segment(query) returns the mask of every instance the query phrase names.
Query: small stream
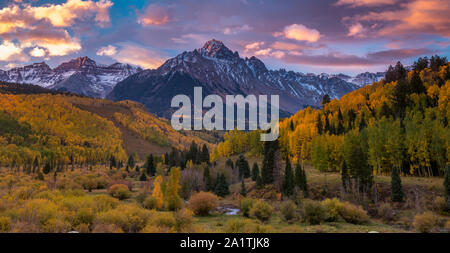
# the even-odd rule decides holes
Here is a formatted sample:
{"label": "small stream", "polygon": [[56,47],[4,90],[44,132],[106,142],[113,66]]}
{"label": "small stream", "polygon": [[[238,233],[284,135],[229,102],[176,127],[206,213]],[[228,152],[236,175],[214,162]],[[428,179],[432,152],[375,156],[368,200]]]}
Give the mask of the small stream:
{"label": "small stream", "polygon": [[240,209],[238,208],[223,206],[219,206],[217,209],[219,212],[224,214],[225,215],[237,215],[239,213]]}

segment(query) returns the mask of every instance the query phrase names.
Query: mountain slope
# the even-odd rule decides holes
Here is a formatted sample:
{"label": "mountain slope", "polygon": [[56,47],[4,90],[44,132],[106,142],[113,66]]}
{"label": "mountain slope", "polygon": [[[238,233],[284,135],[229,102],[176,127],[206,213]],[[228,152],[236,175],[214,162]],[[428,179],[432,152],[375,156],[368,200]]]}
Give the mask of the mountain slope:
{"label": "mountain slope", "polygon": [[203,95],[216,94],[221,96],[241,94],[266,95],[276,94],[280,96],[280,109],[289,112],[294,113],[305,106],[319,106],[323,95],[328,94],[333,98],[337,98],[359,87],[358,86],[333,76],[319,76],[312,74],[304,74],[291,71],[279,70],[268,70],[262,61],[255,57],[247,58],[240,58],[238,52],[233,52],[221,42],[216,40],[212,40],[205,43],[204,47],[188,52],[184,52],[174,58],[168,60],[161,66],[154,70],[146,70],[133,75],[118,83],[113,90],[107,97],[113,100],[123,100],[127,99],[141,102],[151,111],[160,116],[170,117],[170,101],[175,95],[184,94],[193,97],[193,86],[199,86],[203,87]]}
{"label": "mountain slope", "polygon": [[189,133],[184,133],[173,130],[168,121],[157,117],[147,112],[143,105],[130,101],[114,102],[109,100],[89,98],[71,94],[59,94],[58,92],[37,86],[6,83],[0,83],[0,103],[2,107],[0,114],[0,164],[25,164],[37,157],[53,160],[57,164],[69,164],[72,158],[76,164],[91,164],[106,163],[111,155],[122,161],[126,160],[128,155],[135,153],[143,160],[147,154],[162,154],[170,151],[172,147],[183,150],[189,147],[193,141],[199,145],[206,144],[212,151],[213,145],[204,140]]}
{"label": "mountain slope", "polygon": [[16,83],[25,83],[38,85],[44,87],[62,91],[67,91],[91,97],[104,97],[112,90],[116,83],[131,75],[141,71],[141,69],[127,64],[115,63],[109,66],[97,65],[96,62],[86,57],[81,57],[61,64],[57,67],[52,69],[44,62],[34,64],[22,67],[14,68],[7,71],[0,71],[0,81]]}

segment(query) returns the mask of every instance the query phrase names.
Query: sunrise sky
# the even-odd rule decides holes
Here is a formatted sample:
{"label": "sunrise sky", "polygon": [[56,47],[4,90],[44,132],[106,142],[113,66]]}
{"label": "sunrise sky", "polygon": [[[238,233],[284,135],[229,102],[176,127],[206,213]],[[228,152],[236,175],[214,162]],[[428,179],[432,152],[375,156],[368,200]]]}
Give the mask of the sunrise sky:
{"label": "sunrise sky", "polygon": [[100,63],[124,62],[148,68],[156,68],[167,59],[185,51],[189,51],[202,46],[204,42],[213,38],[223,41],[230,49],[248,57],[254,55],[262,60],[272,69],[282,68],[298,71],[319,73],[323,72],[355,74],[364,71],[384,71],[387,65],[400,60],[406,64],[411,64],[413,59],[425,55],[437,54],[450,57],[450,0],[348,0],[284,1],[252,0],[229,1],[199,0],[192,1],[92,0],[62,0],[58,1],[24,0],[1,0],[0,5],[0,70],[31,63],[45,61],[53,67],[64,61],[86,55]]}

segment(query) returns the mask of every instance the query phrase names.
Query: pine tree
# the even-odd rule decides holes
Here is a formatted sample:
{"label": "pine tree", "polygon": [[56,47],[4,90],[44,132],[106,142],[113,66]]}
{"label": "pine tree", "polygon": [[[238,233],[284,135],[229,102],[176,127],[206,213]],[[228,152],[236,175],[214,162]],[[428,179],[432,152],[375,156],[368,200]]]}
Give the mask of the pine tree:
{"label": "pine tree", "polygon": [[239,173],[239,177],[242,178],[246,178],[250,177],[250,170],[249,165],[247,161],[243,155],[240,155],[237,161],[236,162],[236,166],[238,169]]}
{"label": "pine tree", "polygon": [[326,133],[330,133],[330,125],[329,121],[328,114],[325,114],[325,122],[324,131],[322,132]]}
{"label": "pine tree", "polygon": [[257,181],[257,177],[258,178],[260,173],[259,172],[259,168],[257,163],[256,162],[253,164],[252,171],[252,179],[253,181]]}
{"label": "pine tree", "polygon": [[275,151],[273,147],[272,146],[272,142],[268,141],[267,140],[264,144],[264,151],[263,164],[261,174],[262,183],[263,185],[272,184],[274,181],[273,173],[274,167],[274,155]]}
{"label": "pine tree", "polygon": [[209,168],[207,165],[204,170],[203,178],[205,185],[206,191],[212,191],[214,190],[214,186],[213,181],[211,177]]}
{"label": "pine tree", "polygon": [[292,119],[290,122],[290,130],[293,131],[295,129],[294,126]]}
{"label": "pine tree", "polygon": [[361,117],[361,118],[359,126],[359,131],[361,131],[367,126],[364,115],[362,112]]}
{"label": "pine tree", "polygon": [[349,178],[348,169],[345,161],[344,159],[342,166],[341,176],[342,184],[344,191],[346,191],[348,189],[350,181],[350,176]]}
{"label": "pine tree", "polygon": [[232,160],[231,159],[227,159],[226,163],[225,164],[226,166],[232,168],[230,169],[234,170],[234,164]]}
{"label": "pine tree", "polygon": [[199,161],[198,157],[199,157],[197,144],[193,141],[192,141],[188,154],[188,160],[192,160],[194,164],[197,164]]}
{"label": "pine tree", "polygon": [[290,161],[288,157],[286,157],[286,164],[285,169],[284,178],[282,186],[282,190],[284,195],[286,196],[290,196],[294,194],[294,189],[295,185],[294,178],[292,170]]}
{"label": "pine tree", "polygon": [[301,171],[302,175],[301,180],[300,188],[303,192],[303,193],[306,198],[309,194],[307,180],[306,173],[304,168],[302,168]]}
{"label": "pine tree", "polygon": [[147,178],[144,172],[143,171],[139,178],[139,181],[147,181]]}
{"label": "pine tree", "polygon": [[214,191],[215,194],[219,196],[224,197],[229,194],[229,186],[226,180],[226,178],[224,174],[219,174],[217,177],[216,181],[216,185]]}
{"label": "pine tree", "polygon": [[134,168],[135,167],[135,163],[133,154],[131,154],[128,159],[128,162],[127,163],[130,168]]}
{"label": "pine tree", "polygon": [[200,161],[200,162],[204,162],[208,164],[210,163],[210,156],[209,151],[205,143],[202,148],[201,156]]}
{"label": "pine tree", "polygon": [[320,114],[318,114],[316,123],[316,127],[319,135],[321,135],[323,131],[322,121],[321,118]]}
{"label": "pine tree", "polygon": [[425,86],[424,86],[419,74],[417,71],[413,71],[413,75],[412,73],[410,84],[411,88],[411,92],[419,94],[427,92],[426,91],[426,90]]}
{"label": "pine tree", "polygon": [[450,165],[446,165],[444,179],[444,183],[445,196],[447,207],[447,211],[450,211]]}
{"label": "pine tree", "polygon": [[39,161],[37,155],[34,160],[33,165],[32,173],[35,173],[39,168]]}
{"label": "pine tree", "polygon": [[391,198],[393,202],[402,202],[404,197],[404,194],[402,190],[402,185],[401,180],[398,169],[393,169],[391,176]]}
{"label": "pine tree", "polygon": [[429,67],[428,66],[429,62],[427,57],[421,58],[423,57],[419,57],[418,60],[413,63],[413,70],[419,72],[424,69]]}
{"label": "pine tree", "polygon": [[324,106],[330,102],[331,100],[329,95],[327,94],[325,94],[322,99],[321,104],[323,106]]}
{"label": "pine tree", "polygon": [[147,158],[147,164],[146,162],[147,168],[147,174],[150,176],[154,176],[156,172],[156,168],[154,164],[153,156],[151,153]]}
{"label": "pine tree", "polygon": [[343,134],[345,131],[343,124],[343,116],[341,111],[339,108],[338,115],[338,125],[336,130],[336,134]]}
{"label": "pine tree", "polygon": [[246,180],[242,179],[241,184],[241,189],[240,194],[245,197],[247,192],[246,191],[245,181]]}

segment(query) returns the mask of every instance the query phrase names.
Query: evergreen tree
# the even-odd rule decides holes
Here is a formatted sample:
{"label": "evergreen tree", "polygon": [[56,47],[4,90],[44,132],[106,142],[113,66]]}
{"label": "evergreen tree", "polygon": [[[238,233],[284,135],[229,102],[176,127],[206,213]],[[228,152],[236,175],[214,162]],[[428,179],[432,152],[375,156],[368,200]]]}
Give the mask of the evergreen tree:
{"label": "evergreen tree", "polygon": [[341,174],[342,185],[344,189],[346,192],[349,187],[350,179],[347,166],[345,160],[344,160],[342,165]]}
{"label": "evergreen tree", "polygon": [[241,184],[241,189],[240,194],[245,197],[247,192],[246,191],[245,181],[246,180],[242,179]]}
{"label": "evergreen tree", "polygon": [[424,69],[429,67],[428,66],[429,62],[427,57],[421,58],[423,57],[419,57],[418,60],[413,63],[413,70],[419,72]]}
{"label": "evergreen tree", "polygon": [[343,116],[341,111],[339,108],[338,115],[338,125],[336,130],[336,134],[338,134],[339,135],[344,133],[345,131],[343,124]]}
{"label": "evergreen tree", "polygon": [[224,197],[229,194],[229,186],[226,180],[226,178],[224,174],[219,174],[217,177],[216,181],[216,185],[214,191],[215,194],[219,196]]}
{"label": "evergreen tree", "polygon": [[285,169],[284,178],[282,186],[282,190],[284,195],[286,196],[290,196],[294,194],[294,186],[295,188],[294,176],[292,170],[290,161],[288,157],[286,157],[286,164]]}
{"label": "evergreen tree", "polygon": [[327,94],[325,94],[322,99],[321,104],[323,106],[324,106],[330,102],[331,100],[329,95]]}
{"label": "evergreen tree", "polygon": [[450,165],[447,164],[445,170],[444,181],[443,185],[444,184],[445,197],[447,206],[447,211],[450,211]]}
{"label": "evergreen tree", "polygon": [[232,160],[231,159],[227,159],[226,163],[224,164],[234,170],[234,164]]}
{"label": "evergreen tree", "polygon": [[129,171],[129,166],[128,163],[125,169],[128,173]]}
{"label": "evergreen tree", "polygon": [[236,162],[236,166],[238,169],[239,173],[239,177],[242,178],[246,178],[250,177],[250,169],[249,165],[247,161],[243,155],[242,156],[241,154]]}
{"label": "evergreen tree", "polygon": [[389,83],[395,81],[394,73],[394,69],[392,65],[389,65],[388,69],[386,70],[385,77],[384,79],[386,83]]}
{"label": "evergreen tree", "polygon": [[399,174],[399,170],[395,168],[392,172],[391,175],[391,198],[393,202],[402,202],[404,197],[404,194],[402,190],[402,186],[401,179]]}
{"label": "evergreen tree", "polygon": [[439,71],[440,66],[444,66],[447,65],[448,61],[446,57],[441,57],[437,55],[433,56],[432,56],[430,60],[430,66],[431,70],[436,72]]}
{"label": "evergreen tree", "polygon": [[274,181],[273,173],[274,167],[274,155],[275,151],[272,147],[272,142],[268,141],[267,140],[264,144],[264,153],[262,169],[261,174],[262,183],[263,185],[272,184]]}
{"label": "evergreen tree", "polygon": [[330,133],[330,129],[331,131],[329,120],[328,115],[329,114],[325,113],[325,120],[324,133]]}
{"label": "evergreen tree", "polygon": [[292,119],[290,122],[290,130],[293,131],[295,129],[294,126]]}
{"label": "evergreen tree", "polygon": [[419,72],[415,71],[413,71],[413,75],[412,73],[410,84],[412,93],[418,93],[416,94],[426,93],[426,89],[420,77]]}
{"label": "evergreen tree", "polygon": [[350,109],[348,112],[348,129],[351,130],[353,126],[353,124],[356,118],[356,114],[353,109]]}
{"label": "evergreen tree", "polygon": [[196,164],[199,162],[198,159],[199,156],[198,151],[199,153],[197,144],[193,141],[192,141],[188,154],[188,160],[192,160],[193,163]]}
{"label": "evergreen tree", "polygon": [[155,176],[156,170],[156,168],[154,164],[153,156],[151,153],[148,157],[147,155],[147,160],[146,164],[147,168],[147,174],[150,176]]}
{"label": "evergreen tree", "polygon": [[322,121],[321,118],[320,114],[318,114],[316,123],[316,127],[319,135],[321,135],[323,131]]}
{"label": "evergreen tree", "polygon": [[130,168],[134,168],[135,166],[135,162],[133,154],[131,154],[128,159],[128,162],[127,163]]}
{"label": "evergreen tree", "polygon": [[395,109],[396,115],[401,119],[403,119],[405,111],[405,109],[408,104],[408,95],[410,91],[409,83],[405,80],[400,80],[396,85],[394,88],[394,91],[392,96],[391,99],[393,101],[393,105]]}
{"label": "evergreen tree", "polygon": [[209,151],[205,143],[202,148],[201,156],[200,161],[200,162],[204,162],[208,164],[210,163],[210,156]]}
{"label": "evergreen tree", "polygon": [[257,181],[257,177],[258,178],[260,173],[259,172],[259,168],[257,163],[256,162],[253,164],[252,171],[252,179],[253,181]]}
{"label": "evergreen tree", "polygon": [[214,186],[212,178],[210,174],[210,171],[208,166],[206,166],[204,170],[203,177],[203,178],[205,185],[206,191],[212,191],[214,190]]}
{"label": "evergreen tree", "polygon": [[143,171],[139,178],[139,181],[146,181],[147,179],[147,178],[144,172]]}

